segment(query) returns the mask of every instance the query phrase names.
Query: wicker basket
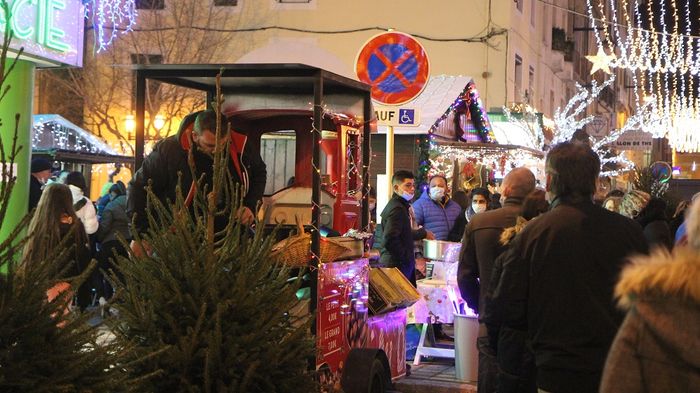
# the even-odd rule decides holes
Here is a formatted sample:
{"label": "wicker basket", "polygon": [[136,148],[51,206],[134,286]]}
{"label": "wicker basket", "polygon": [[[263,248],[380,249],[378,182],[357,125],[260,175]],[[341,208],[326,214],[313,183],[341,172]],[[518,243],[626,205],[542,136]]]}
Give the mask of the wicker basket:
{"label": "wicker basket", "polygon": [[[310,259],[311,237],[310,233],[305,233],[299,217],[296,217],[297,227],[297,234],[291,236],[279,242],[273,246],[271,256],[279,261],[279,262],[291,267],[306,267]],[[335,261],[352,250],[327,238],[321,238],[320,247],[320,259],[322,263]]]}

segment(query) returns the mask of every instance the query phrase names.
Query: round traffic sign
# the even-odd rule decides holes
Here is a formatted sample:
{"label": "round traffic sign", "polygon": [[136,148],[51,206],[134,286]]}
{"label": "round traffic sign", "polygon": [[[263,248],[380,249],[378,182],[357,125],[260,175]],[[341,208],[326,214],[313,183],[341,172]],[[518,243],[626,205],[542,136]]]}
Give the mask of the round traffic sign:
{"label": "round traffic sign", "polygon": [[369,39],[358,54],[356,62],[356,73],[360,81],[372,85],[372,98],[376,101],[388,105],[398,105],[409,101],[416,97],[422,91],[426,84],[429,76],[429,63],[427,54],[420,43],[408,34],[396,32],[390,32],[377,35]]}

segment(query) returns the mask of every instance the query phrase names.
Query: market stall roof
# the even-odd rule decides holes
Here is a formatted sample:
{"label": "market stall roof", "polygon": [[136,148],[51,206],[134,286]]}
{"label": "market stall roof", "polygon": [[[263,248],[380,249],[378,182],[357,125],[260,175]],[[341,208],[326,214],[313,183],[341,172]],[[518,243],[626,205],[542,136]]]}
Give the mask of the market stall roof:
{"label": "market stall roof", "polygon": [[39,114],[32,117],[33,122],[32,137],[32,155],[49,156],[52,160],[89,163],[133,163],[133,157],[121,155],[104,142],[92,134],[57,114]]}
{"label": "market stall roof", "polygon": [[[431,76],[426,86],[419,96],[411,102],[401,105],[403,107],[416,108],[420,113],[420,125],[413,127],[406,127],[394,126],[394,134],[427,134],[431,128],[442,120],[446,112],[464,92],[469,83],[473,82],[473,78],[468,76],[455,76],[441,75],[439,76]],[[378,126],[379,133],[386,133],[388,126]]]}

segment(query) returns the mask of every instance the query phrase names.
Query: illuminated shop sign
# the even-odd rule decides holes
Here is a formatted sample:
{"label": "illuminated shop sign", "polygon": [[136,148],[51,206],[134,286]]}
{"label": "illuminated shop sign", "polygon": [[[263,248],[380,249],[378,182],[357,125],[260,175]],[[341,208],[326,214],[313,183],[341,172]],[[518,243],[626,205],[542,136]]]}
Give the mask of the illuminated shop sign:
{"label": "illuminated shop sign", "polygon": [[7,22],[14,35],[11,47],[15,51],[24,46],[24,58],[45,65],[55,65],[64,64],[76,66],[82,66],[84,19],[84,8],[82,0],[8,0],[11,16],[10,21],[0,10],[0,37],[4,35]]}

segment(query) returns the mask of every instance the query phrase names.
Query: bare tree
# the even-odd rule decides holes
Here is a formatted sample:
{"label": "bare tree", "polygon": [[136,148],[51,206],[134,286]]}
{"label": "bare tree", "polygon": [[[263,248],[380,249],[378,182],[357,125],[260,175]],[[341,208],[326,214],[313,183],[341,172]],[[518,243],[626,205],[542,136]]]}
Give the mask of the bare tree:
{"label": "bare tree", "polygon": [[[133,154],[134,149],[132,139],[125,129],[125,117],[135,110],[135,80],[132,64],[150,64],[154,63],[173,64],[225,63],[233,61],[231,48],[235,45],[239,50],[246,40],[234,40],[239,33],[234,32],[244,20],[247,28],[262,22],[265,16],[256,8],[219,7],[202,0],[168,1],[164,9],[138,10],[137,24],[134,31],[122,33],[105,51],[95,53],[94,37],[89,27],[86,42],[87,49],[83,68],[53,70],[49,69],[39,71],[37,84],[48,99],[40,99],[41,110],[76,116],[76,106],[82,105],[82,126],[97,135],[106,139],[119,141],[124,153]],[[146,137],[151,140],[157,140],[176,132],[176,126],[185,115],[204,106],[205,96],[194,91],[150,81],[147,86],[146,99]],[[156,115],[162,124],[160,128],[155,127]]]}

